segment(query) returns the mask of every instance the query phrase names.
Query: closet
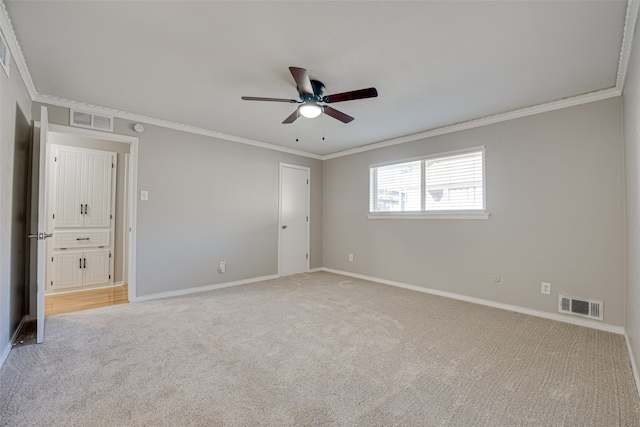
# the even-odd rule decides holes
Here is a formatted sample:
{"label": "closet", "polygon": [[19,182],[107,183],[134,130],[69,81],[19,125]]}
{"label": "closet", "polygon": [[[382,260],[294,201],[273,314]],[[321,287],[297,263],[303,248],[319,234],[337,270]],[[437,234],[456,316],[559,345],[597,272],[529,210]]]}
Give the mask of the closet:
{"label": "closet", "polygon": [[117,154],[114,152],[56,145],[51,145],[53,165],[50,169],[49,210],[49,217],[53,238],[48,241],[51,266],[47,271],[47,293],[85,289],[113,285],[114,266],[113,257],[114,250],[115,200]]}

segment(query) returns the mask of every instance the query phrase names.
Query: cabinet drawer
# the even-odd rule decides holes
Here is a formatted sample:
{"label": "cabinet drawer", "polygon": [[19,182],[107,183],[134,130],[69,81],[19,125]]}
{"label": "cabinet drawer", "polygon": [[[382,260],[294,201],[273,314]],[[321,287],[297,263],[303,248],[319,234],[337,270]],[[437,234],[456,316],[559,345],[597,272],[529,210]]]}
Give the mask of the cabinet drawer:
{"label": "cabinet drawer", "polygon": [[65,248],[81,248],[85,247],[110,246],[110,231],[60,231],[58,232],[54,232],[54,249]]}

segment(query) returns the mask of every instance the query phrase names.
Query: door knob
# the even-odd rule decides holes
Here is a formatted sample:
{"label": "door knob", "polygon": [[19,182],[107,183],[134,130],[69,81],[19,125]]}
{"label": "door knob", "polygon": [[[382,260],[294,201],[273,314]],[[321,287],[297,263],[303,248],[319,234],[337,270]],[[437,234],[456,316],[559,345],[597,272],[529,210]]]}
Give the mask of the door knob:
{"label": "door knob", "polygon": [[286,229],[287,227],[287,225],[283,225],[282,228],[282,229]]}
{"label": "door knob", "polygon": [[46,234],[48,233],[38,233],[36,234],[29,234],[28,237],[31,238],[35,238],[38,240],[45,240],[45,239],[53,236],[53,234],[52,233]]}

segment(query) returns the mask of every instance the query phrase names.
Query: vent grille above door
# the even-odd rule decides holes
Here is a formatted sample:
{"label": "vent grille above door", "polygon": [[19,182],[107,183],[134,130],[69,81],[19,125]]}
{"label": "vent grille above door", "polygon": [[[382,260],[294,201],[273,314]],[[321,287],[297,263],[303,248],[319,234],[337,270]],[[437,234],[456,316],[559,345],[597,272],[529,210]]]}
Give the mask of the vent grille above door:
{"label": "vent grille above door", "polygon": [[71,110],[70,120],[70,124],[74,126],[94,129],[107,131],[112,132],[113,130],[113,117],[107,116],[98,115],[90,113],[75,110]]}
{"label": "vent grille above door", "polygon": [[560,295],[559,300],[559,312],[585,317],[602,321],[603,319],[603,302],[601,301],[590,300],[574,298]]}

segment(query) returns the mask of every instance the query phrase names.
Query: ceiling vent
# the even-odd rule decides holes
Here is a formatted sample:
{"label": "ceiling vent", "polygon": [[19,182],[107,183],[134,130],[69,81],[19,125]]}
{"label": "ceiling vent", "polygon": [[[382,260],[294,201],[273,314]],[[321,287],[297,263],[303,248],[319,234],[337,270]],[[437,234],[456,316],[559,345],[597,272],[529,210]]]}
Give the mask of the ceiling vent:
{"label": "ceiling vent", "polygon": [[563,313],[571,314],[598,320],[603,321],[603,302],[601,301],[590,300],[574,298],[561,295],[559,297],[559,311]]}
{"label": "ceiling vent", "polygon": [[9,76],[10,52],[7,45],[6,41],[0,32],[0,64],[4,70],[8,77]]}
{"label": "ceiling vent", "polygon": [[70,124],[74,126],[113,132],[113,117],[100,115],[74,110],[72,108],[70,116]]}

